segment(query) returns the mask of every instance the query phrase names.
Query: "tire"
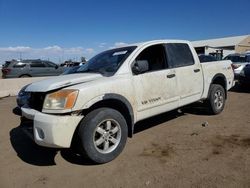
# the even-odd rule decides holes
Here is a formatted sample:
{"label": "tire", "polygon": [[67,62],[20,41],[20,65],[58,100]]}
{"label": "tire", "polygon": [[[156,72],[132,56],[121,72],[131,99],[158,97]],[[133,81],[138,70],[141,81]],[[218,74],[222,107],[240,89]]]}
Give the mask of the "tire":
{"label": "tire", "polygon": [[209,96],[207,102],[207,106],[210,113],[214,115],[221,113],[223,111],[225,104],[225,89],[220,85],[216,84],[212,84],[210,88]]}
{"label": "tire", "polygon": [[127,124],[123,116],[117,111],[113,109],[109,108],[99,108],[91,112],[82,120],[80,124],[78,133],[79,133],[82,154],[89,159],[94,162],[99,164],[106,163],[114,159],[121,153],[125,146],[128,134]]}

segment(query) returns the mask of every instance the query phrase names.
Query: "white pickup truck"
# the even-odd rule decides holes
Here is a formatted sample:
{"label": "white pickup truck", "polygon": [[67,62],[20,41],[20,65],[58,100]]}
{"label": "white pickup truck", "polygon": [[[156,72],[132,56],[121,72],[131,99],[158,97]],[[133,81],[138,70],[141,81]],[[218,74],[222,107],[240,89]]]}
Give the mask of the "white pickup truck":
{"label": "white pickup truck", "polygon": [[201,64],[195,51],[190,42],[179,40],[157,40],[130,45],[123,47],[109,50],[101,53],[92,58],[87,64],[78,69],[77,73],[73,74],[56,77],[33,83],[22,90],[21,93],[26,96],[26,103],[21,108],[22,116],[33,121],[32,133],[34,139],[37,144],[45,147],[68,148],[72,146],[73,140],[78,139],[78,143],[83,155],[97,163],[105,163],[111,161],[119,155],[124,148],[128,136],[132,137],[135,123],[142,120],[164,112],[179,108],[185,105],[199,101],[205,101],[209,110],[213,114],[218,114],[223,110],[227,96],[227,92],[234,84],[234,75],[230,61],[221,61],[205,63]]}

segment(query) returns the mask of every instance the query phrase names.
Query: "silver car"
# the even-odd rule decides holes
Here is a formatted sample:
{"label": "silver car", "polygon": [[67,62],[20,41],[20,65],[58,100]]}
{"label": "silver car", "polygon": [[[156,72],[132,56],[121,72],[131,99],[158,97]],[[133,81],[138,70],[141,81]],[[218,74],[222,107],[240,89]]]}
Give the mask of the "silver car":
{"label": "silver car", "polygon": [[225,57],[224,59],[227,60],[231,60],[232,62],[232,66],[234,70],[235,78],[238,79],[241,72],[247,64],[250,64],[250,53],[241,54],[235,53],[237,54],[231,54]]}
{"label": "silver car", "polygon": [[56,64],[49,61],[41,60],[37,59],[39,60],[26,60],[18,61],[12,60],[14,61],[6,61],[6,62],[2,69],[2,77],[5,78],[11,78],[26,77],[30,77],[49,76],[53,76],[60,75],[63,71],[63,67],[60,67]]}

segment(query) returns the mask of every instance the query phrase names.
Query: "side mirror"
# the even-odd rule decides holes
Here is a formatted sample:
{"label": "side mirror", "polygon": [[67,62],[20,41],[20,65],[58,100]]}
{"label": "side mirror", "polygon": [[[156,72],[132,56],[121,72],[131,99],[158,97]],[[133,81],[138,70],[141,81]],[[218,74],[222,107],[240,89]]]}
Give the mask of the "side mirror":
{"label": "side mirror", "polygon": [[137,62],[136,60],[132,67],[132,71],[135,75],[147,72],[149,69],[149,64],[147,60],[138,60]]}
{"label": "side mirror", "polygon": [[55,69],[58,69],[60,67],[57,65],[56,64]]}

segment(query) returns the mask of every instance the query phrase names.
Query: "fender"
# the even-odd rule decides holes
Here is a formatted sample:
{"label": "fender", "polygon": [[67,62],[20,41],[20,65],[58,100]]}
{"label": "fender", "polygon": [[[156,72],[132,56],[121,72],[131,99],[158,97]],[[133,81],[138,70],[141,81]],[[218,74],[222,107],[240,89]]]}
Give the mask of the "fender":
{"label": "fender", "polygon": [[218,77],[222,77],[224,81],[225,87],[226,90],[227,88],[227,84],[225,75],[221,73],[217,73],[213,78],[211,81],[212,84],[216,78],[217,80]]}
{"label": "fender", "polygon": [[132,137],[134,132],[134,114],[132,106],[128,100],[124,97],[123,96],[118,94],[114,94],[110,93],[111,94],[105,94],[103,98],[105,100],[111,99],[115,99],[120,101],[125,104],[129,112],[129,114],[131,121],[129,126],[128,124],[128,128],[129,136]]}
{"label": "fender", "polygon": [[109,94],[104,94],[96,97],[92,99],[84,105],[82,109],[86,109],[91,108],[91,107],[99,102],[112,99],[119,101],[124,104],[129,112],[130,113],[126,115],[128,116],[129,115],[130,120],[130,124],[128,124],[128,128],[129,136],[132,137],[134,130],[134,112],[132,106],[128,100],[123,96],[119,94],[111,93],[107,93]]}
{"label": "fender", "polygon": [[227,81],[225,75],[221,73],[219,73],[215,75],[212,79],[210,83],[210,84],[208,92],[208,96],[206,97],[210,96],[211,86],[213,84],[217,78],[223,78],[224,84],[223,82],[224,85],[223,86],[225,90],[225,94],[226,96],[225,97],[227,98]]}
{"label": "fender", "polygon": [[124,96],[117,94],[109,93],[111,94],[105,94],[103,98],[103,100],[112,99],[114,99],[119,100],[125,104],[129,111],[131,118],[132,122],[134,122],[134,115],[132,105],[130,103]]}

